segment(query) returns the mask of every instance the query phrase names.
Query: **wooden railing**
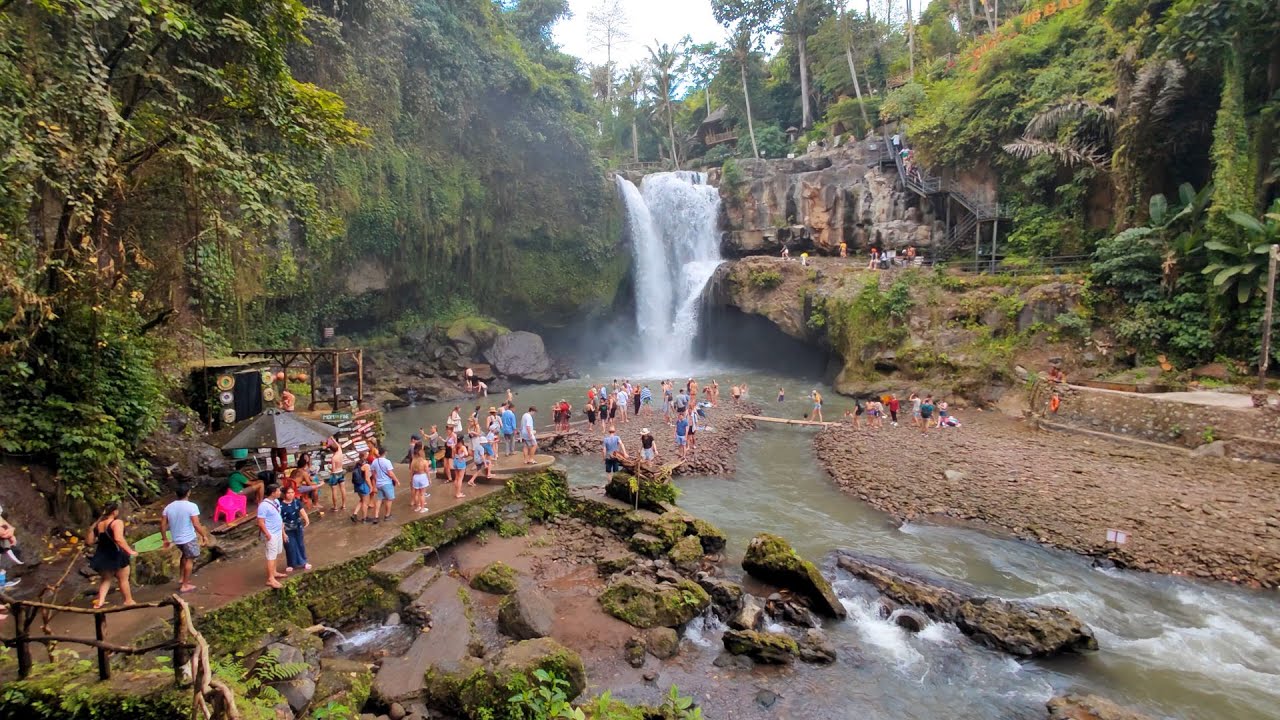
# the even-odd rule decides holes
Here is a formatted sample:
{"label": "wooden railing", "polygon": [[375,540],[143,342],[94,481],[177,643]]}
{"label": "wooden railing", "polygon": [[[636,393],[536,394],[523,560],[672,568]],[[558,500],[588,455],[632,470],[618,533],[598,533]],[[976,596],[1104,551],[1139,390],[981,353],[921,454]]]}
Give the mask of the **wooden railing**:
{"label": "wooden railing", "polygon": [[711,147],[726,142],[738,140],[738,134],[732,130],[719,133],[712,133],[708,132],[704,137],[703,142],[707,147]]}
{"label": "wooden railing", "polygon": [[[15,637],[3,639],[3,645],[16,649],[19,679],[26,680],[33,670],[32,644],[43,644],[47,648],[59,642],[89,646],[96,649],[99,680],[111,679],[110,655],[139,655],[171,649],[175,685],[182,685],[185,671],[189,670],[193,689],[193,710],[207,718],[239,719],[233,692],[228,685],[213,677],[208,645],[195,627],[189,605],[176,594],[158,601],[117,607],[91,608],[74,607],[29,600],[18,600],[0,591],[0,602],[8,606],[13,614]],[[105,640],[106,617],[112,614],[161,607],[172,607],[173,638],[144,646],[133,646],[110,643]],[[93,639],[50,634],[49,621],[58,613],[93,615],[95,630]],[[32,627],[38,617],[43,618],[39,634],[32,634]]]}

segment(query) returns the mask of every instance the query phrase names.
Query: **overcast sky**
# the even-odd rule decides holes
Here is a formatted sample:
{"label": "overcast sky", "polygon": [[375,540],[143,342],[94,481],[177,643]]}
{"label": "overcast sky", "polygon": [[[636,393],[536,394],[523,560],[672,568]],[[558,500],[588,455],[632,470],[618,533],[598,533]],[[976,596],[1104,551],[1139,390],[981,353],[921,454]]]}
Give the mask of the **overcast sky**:
{"label": "overcast sky", "polygon": [[[713,19],[710,0],[622,0],[627,13],[630,39],[623,47],[614,49],[614,60],[621,69],[648,56],[644,46],[659,43],[675,44],[686,34],[691,35],[695,43],[719,41],[725,37],[726,31]],[[605,58],[604,48],[595,48],[588,36],[587,15],[598,5],[600,0],[569,0],[572,16],[556,25],[554,36],[565,52],[580,57],[594,64],[604,63]]]}

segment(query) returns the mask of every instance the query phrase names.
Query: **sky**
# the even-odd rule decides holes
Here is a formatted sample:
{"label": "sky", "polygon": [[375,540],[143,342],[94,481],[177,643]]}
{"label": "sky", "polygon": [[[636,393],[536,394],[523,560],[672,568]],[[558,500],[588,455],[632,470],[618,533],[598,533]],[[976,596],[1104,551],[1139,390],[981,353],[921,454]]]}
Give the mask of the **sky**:
{"label": "sky", "polygon": [[[673,45],[688,33],[695,43],[721,41],[727,32],[713,19],[710,0],[621,0],[626,11],[630,38],[623,47],[614,49],[614,60],[619,68],[624,68],[647,57],[645,46],[657,42]],[[570,0],[571,17],[560,22],[554,29],[554,37],[565,52],[582,58],[593,64],[602,64],[605,60],[605,48],[595,48],[589,38],[587,15],[599,4],[600,0]]]}

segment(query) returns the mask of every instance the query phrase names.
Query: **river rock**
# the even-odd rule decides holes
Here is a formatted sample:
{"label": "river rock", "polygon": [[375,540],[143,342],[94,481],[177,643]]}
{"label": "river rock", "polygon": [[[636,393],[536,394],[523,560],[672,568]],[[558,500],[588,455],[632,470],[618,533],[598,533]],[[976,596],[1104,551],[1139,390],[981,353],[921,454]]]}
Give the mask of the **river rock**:
{"label": "river rock", "polygon": [[1226,441],[1216,440],[1211,442],[1200,445],[1193,449],[1191,453],[1193,457],[1212,457],[1221,458],[1226,456]]}
{"label": "river rock", "polygon": [[731,653],[737,655],[745,655],[757,662],[765,664],[791,664],[800,651],[795,640],[784,634],[778,633],[731,629],[726,631],[723,636],[724,647]]}
{"label": "river rock", "polygon": [[696,569],[703,557],[703,549],[698,537],[690,535],[683,538],[676,543],[668,553],[669,560],[679,569],[686,572],[691,572]]}
{"label": "river rock", "polygon": [[643,532],[637,532],[630,537],[629,544],[631,549],[643,555],[650,557],[657,557],[665,552],[671,546],[665,539]]}
{"label": "river rock", "polygon": [[639,577],[624,576],[613,581],[599,596],[598,600],[607,613],[641,629],[656,627],[675,627],[688,622],[701,613],[711,603],[710,596],[700,586],[684,578],[678,584],[668,583],[658,583]]}
{"label": "river rock", "polygon": [[516,331],[497,337],[490,348],[484,354],[485,358],[499,374],[512,379],[534,382],[549,382],[555,379],[552,363],[546,352],[542,338],[536,334],[524,331]]}
{"label": "river rock", "polygon": [[701,587],[708,592],[714,605],[721,609],[725,616],[731,616],[736,613],[741,606],[744,594],[742,586],[726,579],[712,577],[704,573],[700,573],[696,580]]}
{"label": "river rock", "polygon": [[815,614],[799,603],[792,601],[785,601],[777,604],[778,616],[784,621],[804,628],[816,628],[821,626],[821,621]]}
{"label": "river rock", "polygon": [[910,608],[901,608],[892,612],[889,617],[889,620],[899,627],[913,633],[920,633],[929,623],[927,616],[920,612]]}
{"label": "river rock", "polygon": [[499,605],[498,618],[499,631],[515,640],[525,640],[545,637],[551,634],[555,616],[554,608],[549,600],[533,586],[523,583],[511,594],[506,596]]}
{"label": "river rock", "polygon": [[599,558],[596,562],[597,570],[601,576],[607,577],[616,573],[621,572],[632,566],[639,559],[635,554],[628,552],[619,553]]}
{"label": "river rock", "polygon": [[1070,694],[1051,698],[1046,704],[1048,712],[1048,720],[1151,720],[1149,716],[1138,713],[1120,706],[1107,699],[1092,695]]}
{"label": "river rock", "polygon": [[837,655],[836,651],[822,631],[818,629],[808,629],[798,644],[798,655],[801,661],[818,664],[829,664],[835,662]]}
{"label": "river rock", "polygon": [[645,662],[646,650],[646,644],[644,638],[637,635],[628,639],[624,646],[624,657],[630,666],[637,669],[642,668]]}
{"label": "river rock", "polygon": [[678,634],[674,629],[665,627],[648,629],[645,638],[645,646],[649,653],[660,659],[668,659],[674,657],[678,652],[680,639]]}
{"label": "river rock", "polygon": [[840,551],[837,556],[838,566],[870,584],[895,601],[917,608],[932,619],[954,623],[963,632],[982,644],[1022,657],[1043,657],[1065,652],[1095,651],[1098,646],[1091,629],[1068,610],[982,596],[974,589],[952,581],[923,576],[882,559]]}
{"label": "river rock", "polygon": [[763,625],[765,614],[764,608],[756,597],[752,595],[744,595],[741,601],[740,608],[729,620],[729,627],[740,630],[756,630]]}
{"label": "river rock", "polygon": [[559,675],[568,682],[565,692],[568,701],[578,697],[586,687],[586,672],[581,658],[577,653],[549,638],[541,638],[518,642],[503,649],[486,662],[482,669],[472,670],[463,669],[464,675],[433,683],[435,699],[446,707],[461,707],[464,717],[480,717],[481,710],[507,706],[512,693],[509,687],[517,678],[530,679],[538,669]]}
{"label": "river rock", "polygon": [[289,705],[290,709],[297,713],[301,712],[310,703],[316,692],[316,683],[310,677],[300,676],[283,683],[273,685]]}
{"label": "river rock", "polygon": [[847,613],[829,583],[812,563],[798,556],[785,539],[768,533],[757,535],[749,544],[742,565],[749,574],[764,582],[789,590],[804,598],[815,611],[828,617],[845,618]]}
{"label": "river rock", "polygon": [[515,592],[517,585],[517,575],[515,570],[501,561],[494,561],[471,579],[470,586],[475,589],[492,594],[498,594],[503,595]]}

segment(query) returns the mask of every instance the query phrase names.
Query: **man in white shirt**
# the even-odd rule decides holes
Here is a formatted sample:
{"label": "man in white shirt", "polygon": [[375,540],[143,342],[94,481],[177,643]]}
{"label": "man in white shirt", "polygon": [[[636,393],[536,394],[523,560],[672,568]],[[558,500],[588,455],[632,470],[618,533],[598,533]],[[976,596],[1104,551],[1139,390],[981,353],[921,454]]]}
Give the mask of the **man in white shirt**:
{"label": "man in white shirt", "polygon": [[190,487],[181,483],[176,490],[176,499],[164,508],[161,518],[161,533],[165,550],[173,545],[178,547],[181,553],[180,560],[180,593],[189,593],[197,588],[189,581],[193,570],[194,560],[200,555],[200,544],[210,544],[210,538],[200,521],[200,511],[197,505],[189,500]]}
{"label": "man in white shirt", "polygon": [[266,585],[277,590],[283,587],[279,580],[283,575],[277,571],[278,557],[282,553],[284,539],[283,522],[279,505],[280,489],[278,485],[268,484],[265,489],[264,498],[257,506],[257,523],[265,544],[266,570]]}
{"label": "man in white shirt", "polygon": [[375,512],[373,524],[378,524],[380,519],[390,520],[392,505],[395,498],[395,487],[399,485],[398,479],[395,475],[393,463],[385,456],[381,456],[376,448],[371,448],[369,453],[376,458],[370,463],[370,469],[374,476],[377,495],[379,502],[375,507]]}
{"label": "man in white shirt", "polygon": [[525,464],[534,464],[534,459],[537,447],[536,434],[534,419],[537,410],[535,406],[531,406],[526,413],[522,416],[520,429],[523,446],[523,453],[525,460]]}

